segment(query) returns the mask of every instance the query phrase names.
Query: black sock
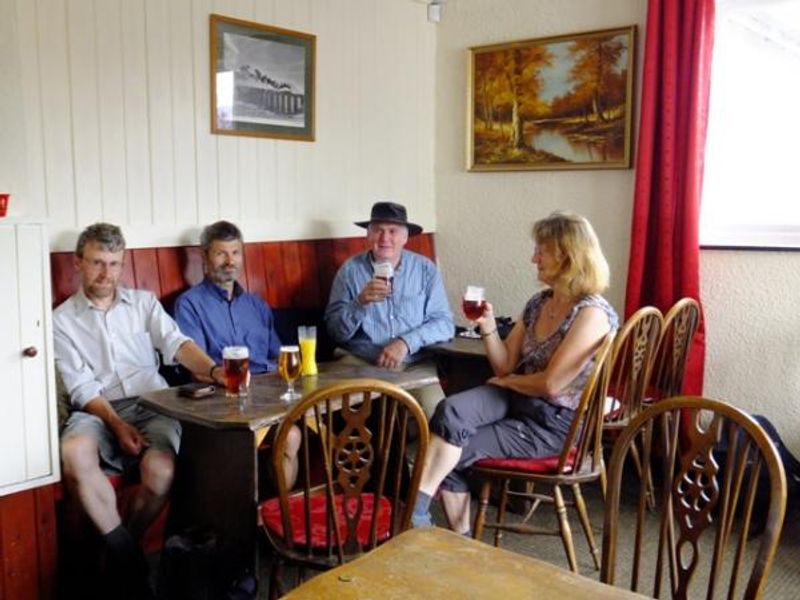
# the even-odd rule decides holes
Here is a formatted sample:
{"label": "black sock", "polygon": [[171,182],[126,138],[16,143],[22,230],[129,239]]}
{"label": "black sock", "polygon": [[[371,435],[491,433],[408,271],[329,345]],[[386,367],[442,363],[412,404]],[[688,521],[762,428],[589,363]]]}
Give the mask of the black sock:
{"label": "black sock", "polygon": [[115,575],[126,581],[130,585],[135,597],[146,598],[149,587],[148,577],[149,573],[147,562],[141,549],[124,526],[120,525],[103,536],[109,552],[110,565]]}

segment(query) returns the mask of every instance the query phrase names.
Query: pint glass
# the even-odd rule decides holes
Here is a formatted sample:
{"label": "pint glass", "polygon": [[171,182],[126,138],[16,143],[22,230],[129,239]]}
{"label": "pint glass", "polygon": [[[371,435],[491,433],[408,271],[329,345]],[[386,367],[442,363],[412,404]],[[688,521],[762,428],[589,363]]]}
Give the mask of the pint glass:
{"label": "pint glass", "polygon": [[247,347],[243,346],[228,346],[223,349],[223,363],[226,385],[226,396],[231,397],[247,396],[249,382],[249,352]]}

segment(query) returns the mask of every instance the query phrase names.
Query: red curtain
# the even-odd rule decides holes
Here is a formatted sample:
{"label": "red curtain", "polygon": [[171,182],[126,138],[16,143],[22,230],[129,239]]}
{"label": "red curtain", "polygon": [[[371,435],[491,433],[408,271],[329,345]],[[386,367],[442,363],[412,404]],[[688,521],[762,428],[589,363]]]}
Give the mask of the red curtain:
{"label": "red curtain", "polygon": [[[714,26],[714,0],[649,0],[647,22],[633,217],[625,312],[627,317],[643,305],[653,305],[665,311],[681,297],[689,296],[699,300],[699,249],[698,232]],[[702,391],[704,353],[704,332],[702,322],[687,367],[685,393],[698,394]]]}

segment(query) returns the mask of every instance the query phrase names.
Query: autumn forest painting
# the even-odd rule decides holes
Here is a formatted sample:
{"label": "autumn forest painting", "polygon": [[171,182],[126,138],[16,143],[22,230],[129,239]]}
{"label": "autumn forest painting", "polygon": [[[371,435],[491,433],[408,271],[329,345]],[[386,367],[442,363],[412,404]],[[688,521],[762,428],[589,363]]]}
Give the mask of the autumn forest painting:
{"label": "autumn forest painting", "polygon": [[634,27],[474,48],[470,52],[469,165],[470,170],[610,168],[626,168],[630,166],[630,152],[633,75]]}

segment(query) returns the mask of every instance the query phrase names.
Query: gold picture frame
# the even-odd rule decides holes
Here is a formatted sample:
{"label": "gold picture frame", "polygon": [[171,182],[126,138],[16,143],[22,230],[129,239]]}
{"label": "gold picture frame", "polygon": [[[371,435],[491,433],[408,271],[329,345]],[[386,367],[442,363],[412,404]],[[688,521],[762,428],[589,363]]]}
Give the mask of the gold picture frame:
{"label": "gold picture frame", "polygon": [[212,13],[210,17],[210,61],[211,131],[216,134],[248,136],[313,141],[315,133],[315,70],[316,36],[310,34],[237,19]]}
{"label": "gold picture frame", "polygon": [[636,26],[626,27],[469,48],[467,169],[477,171],[631,168],[633,95],[635,63]]}

